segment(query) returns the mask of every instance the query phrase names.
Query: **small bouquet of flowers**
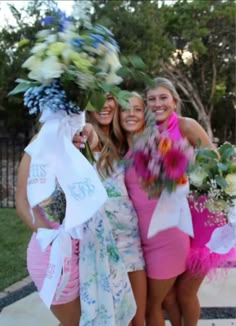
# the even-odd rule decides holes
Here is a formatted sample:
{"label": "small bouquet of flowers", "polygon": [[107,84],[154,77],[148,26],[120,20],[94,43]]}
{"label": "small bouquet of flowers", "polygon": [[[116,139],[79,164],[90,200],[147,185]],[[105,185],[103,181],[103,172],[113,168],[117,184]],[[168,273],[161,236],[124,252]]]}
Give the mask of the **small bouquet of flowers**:
{"label": "small bouquet of flowers", "polygon": [[[203,205],[205,207],[212,213],[223,213],[227,218],[230,208],[234,205],[234,201],[236,198],[236,162],[234,157],[236,150],[234,146],[228,142],[224,142],[218,149],[218,153],[215,151],[206,147],[200,147],[196,148],[195,162],[189,173],[190,187],[190,199],[193,199],[202,195],[206,195],[206,200]],[[201,207],[197,208],[201,210]]]}
{"label": "small bouquet of flowers", "polygon": [[[148,237],[152,237],[159,232],[172,227],[176,227],[193,237],[192,221],[187,199],[189,188],[187,174],[187,170],[194,157],[194,151],[186,139],[181,139],[175,140],[168,134],[168,130],[163,131],[157,128],[153,114],[146,109],[146,127],[142,133],[135,136],[131,150],[132,152],[132,162],[137,175],[143,188],[148,193],[149,197],[158,198],[158,200],[151,219],[148,232]],[[177,122],[175,112],[172,117]]]}
{"label": "small bouquet of flowers", "polygon": [[156,127],[154,118],[150,116],[148,120],[147,126],[143,132],[143,133],[135,136],[132,146],[132,161],[138,177],[143,188],[149,195],[151,197],[158,197],[163,189],[165,189],[170,193],[175,190],[177,186],[187,183],[187,170],[194,157],[194,153],[192,148],[186,139],[172,140],[167,131],[162,133]]}

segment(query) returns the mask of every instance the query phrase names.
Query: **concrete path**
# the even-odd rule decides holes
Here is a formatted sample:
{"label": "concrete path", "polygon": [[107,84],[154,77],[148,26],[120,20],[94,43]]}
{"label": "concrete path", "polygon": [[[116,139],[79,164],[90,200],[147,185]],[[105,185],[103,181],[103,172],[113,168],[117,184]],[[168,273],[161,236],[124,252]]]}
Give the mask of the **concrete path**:
{"label": "concrete path", "polygon": [[[198,324],[200,326],[236,326],[236,268],[228,270],[227,275],[223,276],[216,280],[210,282],[205,280],[200,290],[199,296],[202,308],[201,319]],[[41,301],[37,293],[33,292],[25,297],[7,306],[1,311],[0,318],[0,326],[58,326],[58,322],[44,305]],[[166,326],[171,324],[166,320]]]}

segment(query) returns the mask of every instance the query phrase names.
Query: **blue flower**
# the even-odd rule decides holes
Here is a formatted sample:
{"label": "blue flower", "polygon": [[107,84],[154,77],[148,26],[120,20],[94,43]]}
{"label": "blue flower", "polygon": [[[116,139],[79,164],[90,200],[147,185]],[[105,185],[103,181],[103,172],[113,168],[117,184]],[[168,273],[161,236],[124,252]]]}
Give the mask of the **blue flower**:
{"label": "blue flower", "polygon": [[55,17],[51,16],[45,16],[45,17],[41,19],[41,24],[44,25],[49,25],[55,22]]}
{"label": "blue flower", "polygon": [[55,112],[59,110],[63,110],[69,112],[77,113],[81,111],[79,107],[73,102],[68,100],[66,96],[66,92],[62,89],[58,80],[54,80],[53,82],[46,86],[40,86],[32,87],[27,90],[24,95],[24,104],[29,110],[29,114],[33,114],[41,112],[46,109],[50,109],[51,111]]}
{"label": "blue flower", "polygon": [[94,48],[98,48],[100,44],[104,44],[104,37],[98,34],[94,34],[93,33],[89,34],[89,35],[92,41],[92,45]]}
{"label": "blue flower", "polygon": [[70,44],[76,48],[80,48],[82,44],[83,46],[84,42],[84,39],[80,37],[78,37],[70,40]]}

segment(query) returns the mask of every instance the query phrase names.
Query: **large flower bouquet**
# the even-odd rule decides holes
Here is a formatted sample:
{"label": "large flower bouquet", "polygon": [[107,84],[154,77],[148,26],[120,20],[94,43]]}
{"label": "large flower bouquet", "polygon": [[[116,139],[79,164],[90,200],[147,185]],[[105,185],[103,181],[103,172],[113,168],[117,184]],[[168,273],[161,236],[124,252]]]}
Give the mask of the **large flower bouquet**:
{"label": "large flower bouquet", "polygon": [[173,141],[167,132],[160,133],[155,123],[155,119],[152,117],[150,112],[145,112],[147,121],[145,130],[140,134],[134,136],[132,147],[132,161],[138,177],[143,188],[149,195],[151,197],[158,197],[163,189],[165,189],[170,193],[175,190],[177,186],[187,183],[187,170],[194,157],[194,153],[192,148],[186,139],[174,140]]}
{"label": "large flower bouquet", "polygon": [[123,91],[116,87],[122,80],[116,73],[121,67],[119,59],[119,48],[110,30],[101,25],[93,25],[87,20],[82,22],[74,17],[67,17],[63,12],[59,11],[53,16],[48,16],[42,20],[43,29],[36,34],[36,43],[30,51],[32,55],[22,64],[23,68],[29,69],[28,79],[17,79],[18,85],[10,94],[14,94],[25,91],[24,102],[28,108],[30,113],[43,112],[45,105],[50,106],[54,110],[62,110],[76,112],[84,109],[90,100],[90,106],[98,110],[105,98],[104,93],[110,92],[116,95],[119,100]]}
{"label": "large flower bouquet", "polygon": [[[101,25],[91,25],[90,18],[81,2],[75,2],[73,11],[76,15],[68,17],[62,12],[58,10],[54,16],[47,16],[42,21],[42,29],[36,35],[36,42],[30,51],[31,55],[21,66],[29,71],[27,79],[20,78],[15,81],[19,84],[9,94],[13,95],[24,92],[24,104],[28,109],[30,114],[41,113],[46,110],[53,112],[63,111],[70,115],[79,114],[86,109],[93,110],[100,110],[105,100],[105,94],[108,92],[115,96],[118,102],[123,105],[127,97],[127,92],[120,89],[117,85],[122,82],[122,78],[116,74],[122,66],[119,59],[119,47],[111,31]],[[90,160],[94,160],[93,159],[87,143],[85,149],[81,149]],[[18,44],[28,44],[25,39]]]}
{"label": "large flower bouquet", "polygon": [[[202,195],[206,195],[206,200],[204,203],[202,208],[206,207],[211,213],[223,213],[227,217],[230,209],[233,207],[236,196],[236,164],[235,157],[236,149],[231,143],[226,142],[218,148],[218,153],[215,151],[207,147],[196,147],[196,153],[195,162],[189,174],[190,184],[190,199],[193,199]],[[197,208],[201,210],[201,207]]]}
{"label": "large flower bouquet", "polygon": [[[96,204],[92,205],[94,210],[105,201],[106,192],[94,170],[72,144],[72,139],[75,134],[81,132],[85,124],[85,109],[100,110],[108,92],[116,97],[117,101],[122,103],[126,100],[127,92],[123,91],[117,86],[122,80],[117,71],[122,67],[119,58],[119,48],[111,31],[101,25],[93,25],[90,20],[90,15],[88,6],[89,2],[75,1],[73,11],[73,16],[68,17],[58,9],[53,16],[47,16],[41,21],[42,29],[36,33],[29,57],[21,66],[27,70],[27,76],[16,80],[18,84],[9,94],[13,95],[24,92],[24,103],[30,114],[40,114],[41,127],[37,136],[25,149],[31,158],[29,178],[27,186],[28,199],[31,207],[41,203],[53,196],[58,183],[65,194],[66,200],[65,222],[67,229],[76,225],[77,220],[68,217],[73,215],[72,211],[80,201],[81,210],[84,220],[92,215],[87,204],[82,207],[82,203],[94,196]],[[88,160],[93,161],[93,156],[87,143],[85,149],[81,150]],[[41,174],[31,173],[35,167],[43,173]],[[19,45],[27,44],[27,40],[20,40]],[[32,40],[28,40],[28,44],[31,44]],[[83,223],[81,218],[78,223]]]}

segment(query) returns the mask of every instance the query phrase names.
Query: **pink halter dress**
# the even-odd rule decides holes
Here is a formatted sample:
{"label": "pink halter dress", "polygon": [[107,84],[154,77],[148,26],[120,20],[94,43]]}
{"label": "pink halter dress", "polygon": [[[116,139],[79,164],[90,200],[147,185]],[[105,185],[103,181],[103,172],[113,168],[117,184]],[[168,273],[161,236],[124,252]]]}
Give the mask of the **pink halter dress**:
{"label": "pink halter dress", "polygon": [[[129,195],[137,212],[142,246],[146,267],[148,277],[154,279],[166,279],[178,276],[186,270],[186,263],[190,248],[190,239],[188,235],[176,227],[173,227],[158,233],[154,236],[150,238],[147,237],[148,230],[151,218],[157,203],[157,199],[149,199],[147,194],[141,189],[138,180],[134,167],[131,166],[126,169],[125,180]],[[182,137],[178,127],[177,115],[173,112],[169,117],[167,123],[167,127],[163,132],[167,129],[169,135],[173,140],[177,140]],[[126,156],[130,156],[128,152]],[[160,126],[161,129],[164,126]]]}

